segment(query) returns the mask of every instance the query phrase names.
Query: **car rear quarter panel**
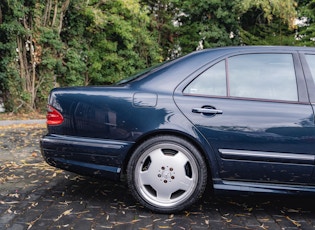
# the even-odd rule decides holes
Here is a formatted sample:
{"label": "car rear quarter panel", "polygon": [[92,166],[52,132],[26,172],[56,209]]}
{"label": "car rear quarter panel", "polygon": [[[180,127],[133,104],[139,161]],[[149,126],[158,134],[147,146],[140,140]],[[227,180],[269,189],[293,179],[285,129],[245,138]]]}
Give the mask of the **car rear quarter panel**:
{"label": "car rear quarter panel", "polygon": [[203,140],[199,133],[187,119],[178,109],[173,100],[172,93],[159,92],[155,91],[146,91],[132,90],[128,87],[92,87],[86,88],[56,89],[52,91],[49,103],[61,112],[65,120],[62,125],[54,126],[48,126],[48,135],[42,139],[42,144],[45,158],[48,163],[72,171],[83,174],[106,177],[112,179],[116,177],[121,172],[129,157],[138,142],[155,135],[166,134],[182,135],[199,143],[200,147],[206,143],[200,144]]}

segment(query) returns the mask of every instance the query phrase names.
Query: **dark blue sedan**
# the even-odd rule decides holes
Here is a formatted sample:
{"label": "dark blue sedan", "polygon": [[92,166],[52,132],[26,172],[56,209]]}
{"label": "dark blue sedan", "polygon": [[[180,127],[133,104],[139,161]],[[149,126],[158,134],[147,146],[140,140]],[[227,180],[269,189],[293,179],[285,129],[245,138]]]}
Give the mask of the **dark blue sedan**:
{"label": "dark blue sedan", "polygon": [[109,87],[89,87],[57,88],[52,90],[49,99],[47,119],[48,133],[41,140],[42,155],[50,165],[80,174],[118,180],[122,174],[126,174],[130,191],[139,202],[151,210],[164,213],[176,212],[184,209],[193,204],[204,192],[206,185],[210,183],[215,192],[226,191],[270,192],[275,193],[294,193],[315,192],[315,128],[314,124],[315,94],[315,49],[291,47],[229,47],[198,51],[148,70],[136,76]]}

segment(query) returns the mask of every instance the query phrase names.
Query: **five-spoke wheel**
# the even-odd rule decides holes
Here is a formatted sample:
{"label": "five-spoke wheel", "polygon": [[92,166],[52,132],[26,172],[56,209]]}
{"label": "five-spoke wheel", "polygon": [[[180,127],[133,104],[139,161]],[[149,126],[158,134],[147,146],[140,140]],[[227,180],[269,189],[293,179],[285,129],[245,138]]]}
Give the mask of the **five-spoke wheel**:
{"label": "five-spoke wheel", "polygon": [[130,159],[127,170],[128,182],[131,191],[137,200],[146,207],[154,211],[166,213],[179,211],[189,206],[197,200],[202,194],[206,186],[207,172],[205,161],[199,151],[189,142],[183,139],[173,136],[159,136],[146,141],[137,148]]}

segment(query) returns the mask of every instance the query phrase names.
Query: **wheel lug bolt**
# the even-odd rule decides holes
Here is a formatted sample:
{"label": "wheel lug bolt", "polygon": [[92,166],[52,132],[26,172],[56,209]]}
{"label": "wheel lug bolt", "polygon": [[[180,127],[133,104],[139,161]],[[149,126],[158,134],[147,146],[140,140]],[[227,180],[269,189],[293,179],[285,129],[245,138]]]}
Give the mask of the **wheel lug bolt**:
{"label": "wheel lug bolt", "polygon": [[173,171],[173,168],[170,168],[170,171]]}
{"label": "wheel lug bolt", "polygon": [[164,180],[164,183],[167,183],[167,180]]}
{"label": "wheel lug bolt", "polygon": [[161,177],[161,174],[158,174],[158,177]]}
{"label": "wheel lug bolt", "polygon": [[164,165],[163,167],[161,167],[162,170],[166,170],[165,169]]}
{"label": "wheel lug bolt", "polygon": [[174,175],[173,177],[172,175],[171,179],[175,179]]}

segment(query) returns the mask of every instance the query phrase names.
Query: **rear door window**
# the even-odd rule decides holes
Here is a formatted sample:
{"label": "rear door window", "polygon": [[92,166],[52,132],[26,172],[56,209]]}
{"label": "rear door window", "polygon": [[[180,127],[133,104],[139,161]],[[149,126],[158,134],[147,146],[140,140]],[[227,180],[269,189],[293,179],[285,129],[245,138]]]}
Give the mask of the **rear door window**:
{"label": "rear door window", "polygon": [[216,64],[200,75],[185,88],[184,93],[196,95],[233,97],[270,100],[293,101],[298,101],[298,97],[296,77],[292,54],[246,54],[231,57]]}
{"label": "rear door window", "polygon": [[250,54],[248,55],[242,55],[229,58],[228,72],[229,76],[228,75],[230,86],[230,96],[235,97],[256,98],[261,99],[280,100],[297,101],[298,99],[296,77],[292,54]]}

